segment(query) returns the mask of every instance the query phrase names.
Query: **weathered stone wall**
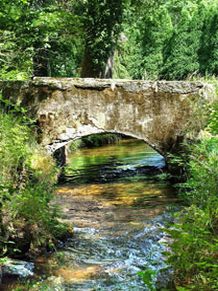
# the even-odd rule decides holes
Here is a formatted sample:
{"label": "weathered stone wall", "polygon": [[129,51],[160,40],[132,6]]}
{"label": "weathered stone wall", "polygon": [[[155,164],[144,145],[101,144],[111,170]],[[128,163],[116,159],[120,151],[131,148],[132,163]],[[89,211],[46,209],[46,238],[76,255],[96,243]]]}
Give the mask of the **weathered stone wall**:
{"label": "weathered stone wall", "polygon": [[22,82],[0,82],[3,98],[7,98],[16,103],[27,108],[32,117],[36,118],[40,127],[40,139],[42,144],[52,152],[63,146],[73,139],[94,133],[109,132],[121,133],[144,140],[155,149],[164,155],[168,152],[174,151],[179,142],[183,140],[184,136],[197,134],[202,126],[204,105],[212,101],[215,95],[213,86],[199,82],[192,82],[162,81],[158,82],[144,81],[114,80],[80,79],[75,79],[65,78],[61,79],[49,78],[36,78],[32,81]]}

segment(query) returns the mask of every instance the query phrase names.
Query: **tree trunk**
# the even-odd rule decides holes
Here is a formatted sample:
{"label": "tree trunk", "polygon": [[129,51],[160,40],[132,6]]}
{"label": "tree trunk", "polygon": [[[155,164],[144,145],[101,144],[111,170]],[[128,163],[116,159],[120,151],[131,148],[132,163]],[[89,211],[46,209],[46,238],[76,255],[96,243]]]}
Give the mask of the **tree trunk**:
{"label": "tree trunk", "polygon": [[93,78],[105,78],[107,79],[112,78],[113,74],[114,56],[114,52],[111,52],[111,53],[106,61],[104,66],[99,66],[94,63],[93,58],[88,48],[85,51],[84,58],[82,64],[81,77],[84,78],[92,77]]}
{"label": "tree trunk", "polygon": [[49,63],[48,53],[47,49],[43,47],[43,45],[42,44],[41,48],[39,44],[34,47],[35,54],[34,52],[33,63],[33,76],[40,76],[45,77],[50,76],[50,72]]}
{"label": "tree trunk", "polygon": [[86,38],[85,51],[83,60],[82,64],[81,77],[106,78],[112,78],[113,72],[113,65],[114,51],[115,51],[118,39],[120,33],[124,6],[125,1],[121,0],[88,0],[86,6],[86,10],[84,20],[84,26],[86,34]]}

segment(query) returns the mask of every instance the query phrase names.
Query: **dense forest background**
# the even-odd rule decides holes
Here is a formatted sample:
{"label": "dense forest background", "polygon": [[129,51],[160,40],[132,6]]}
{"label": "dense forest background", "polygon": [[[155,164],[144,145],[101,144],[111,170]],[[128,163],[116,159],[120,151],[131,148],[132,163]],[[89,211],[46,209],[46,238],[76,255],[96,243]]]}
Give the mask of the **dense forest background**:
{"label": "dense forest background", "polygon": [[218,0],[212,0],[125,0],[39,0],[1,0],[0,15],[0,79],[27,79],[33,76],[73,77],[127,78],[138,79],[184,79],[218,74]]}

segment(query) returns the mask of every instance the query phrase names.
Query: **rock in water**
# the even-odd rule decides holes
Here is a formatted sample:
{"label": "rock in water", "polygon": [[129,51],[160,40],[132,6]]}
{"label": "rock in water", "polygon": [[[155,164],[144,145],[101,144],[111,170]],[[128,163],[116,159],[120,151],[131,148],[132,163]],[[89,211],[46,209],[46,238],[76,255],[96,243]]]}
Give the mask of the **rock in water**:
{"label": "rock in water", "polygon": [[9,275],[23,277],[33,276],[34,272],[33,274],[34,265],[33,263],[20,260],[15,260],[9,259],[2,267],[2,272],[3,276],[5,275]]}

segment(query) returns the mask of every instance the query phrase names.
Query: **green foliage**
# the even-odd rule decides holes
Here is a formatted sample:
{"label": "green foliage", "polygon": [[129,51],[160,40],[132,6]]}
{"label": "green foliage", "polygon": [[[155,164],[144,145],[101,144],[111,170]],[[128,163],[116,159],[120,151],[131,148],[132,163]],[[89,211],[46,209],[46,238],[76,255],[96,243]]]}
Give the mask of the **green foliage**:
{"label": "green foliage", "polygon": [[121,26],[124,6],[126,1],[124,0],[93,0],[91,1],[87,1],[86,5],[84,5],[84,13],[85,17],[84,21],[85,37],[85,52],[83,60],[82,69],[82,77],[107,77],[112,73],[108,72],[113,69],[107,66],[108,58],[113,58],[114,51],[116,46],[119,34],[121,30]]}
{"label": "green foliage", "polygon": [[191,75],[198,73],[199,69],[198,50],[200,46],[200,40],[202,32],[202,19],[203,17],[201,11],[196,4],[192,9],[187,8],[185,4],[181,12],[181,19],[178,25],[177,29],[175,29],[172,36],[169,41],[165,46],[163,51],[164,65],[161,74],[164,78],[171,79],[183,79]]}
{"label": "green foliage", "polygon": [[146,285],[149,289],[150,291],[154,291],[156,290],[153,280],[157,272],[158,271],[155,271],[151,269],[149,269],[139,272],[138,273],[138,274],[143,280]]}
{"label": "green foliage", "polygon": [[218,141],[217,137],[210,137],[212,138],[202,140],[200,144],[196,145],[193,149],[190,158],[189,166],[191,174],[190,178],[188,180],[184,185],[186,189],[190,189],[190,191],[186,191],[183,195],[187,202],[191,203],[203,208],[208,207],[213,207],[213,201],[216,196],[218,192],[218,185],[217,181],[218,177]]}
{"label": "green foliage", "polygon": [[120,76],[122,77],[123,72],[127,72],[124,76],[130,76],[135,79],[182,79],[190,78],[194,76],[217,75],[217,27],[218,23],[217,12],[217,1],[213,0],[207,1],[203,0],[197,1],[186,0],[186,1],[169,0],[167,1],[157,1],[150,6],[148,4],[140,5],[140,9],[135,9],[133,4],[127,7],[126,16],[123,22],[123,32],[125,37],[120,42],[118,48],[118,58],[115,59],[115,67],[117,72],[117,67],[122,69]]}
{"label": "green foliage", "polygon": [[48,245],[52,245],[57,237],[62,235],[66,231],[66,227],[60,224],[57,219],[59,215],[56,207],[50,204],[57,176],[57,170],[54,162],[36,143],[34,136],[28,126],[22,124],[22,120],[8,114],[0,113],[0,157],[1,161],[0,168],[0,224],[1,231],[0,244],[1,255],[7,253],[12,254],[20,251],[24,251],[24,245],[29,245],[25,251],[35,251],[40,247],[44,247]]}
{"label": "green foliage", "polygon": [[26,155],[28,155],[29,149],[24,145],[27,143],[29,136],[28,128],[20,124],[16,124],[16,121],[11,118],[10,116],[1,114],[0,125],[0,157],[2,161],[0,167],[1,176],[0,177],[0,183],[2,188],[5,185],[10,185],[10,187],[18,185],[19,179],[19,174],[17,171],[22,165]]}
{"label": "green foliage", "polygon": [[0,79],[27,79],[34,75],[41,76],[80,77],[109,77],[113,76],[117,78],[150,79],[184,79],[195,76],[217,75],[218,69],[218,36],[217,29],[218,25],[217,0],[186,0],[182,2],[177,0],[157,1],[139,0],[135,1],[127,0],[112,1],[106,0],[70,1],[72,0],[62,1],[51,0],[43,1],[23,1],[15,0],[12,4],[8,1],[2,0],[0,11]]}
{"label": "green foliage", "polygon": [[217,52],[218,44],[218,37],[217,30],[218,24],[217,3],[216,1],[211,1],[211,5],[207,6],[208,7],[204,10],[206,11],[206,15],[202,32],[201,43],[201,47],[199,51],[199,58],[201,66],[200,68],[201,74],[206,75],[204,74],[211,75],[217,75],[218,65],[218,56]]}
{"label": "green foliage", "polygon": [[83,146],[82,141],[81,139],[78,139],[74,141],[69,145],[69,148],[70,152],[76,151],[78,149]]}
{"label": "green foliage", "polygon": [[218,102],[216,102],[211,109],[210,116],[209,124],[208,125],[208,129],[212,134],[217,135],[218,133]]}
{"label": "green foliage", "polygon": [[35,126],[35,119],[30,118],[27,114],[27,109],[17,104],[15,104],[9,99],[4,99],[0,92],[0,106],[2,109],[2,113],[5,112],[10,112],[11,115],[18,117],[22,119],[22,125],[28,125],[26,126],[31,127]]}
{"label": "green foliage", "polygon": [[107,144],[113,144],[119,141],[121,137],[119,134],[105,133],[103,134],[95,134],[87,136],[82,138],[82,142],[83,146],[88,147],[96,147],[101,146]]}
{"label": "green foliage", "polygon": [[163,45],[170,36],[173,28],[170,16],[165,5],[158,4],[159,2],[154,3],[151,0],[152,5],[146,4],[142,5],[142,11],[136,11],[134,6],[130,7],[126,17],[128,19],[124,23],[124,34],[126,38],[125,40],[121,42],[120,55],[121,62],[125,67],[129,74],[135,79],[157,79],[159,75],[159,71],[163,64],[163,53],[162,55]]}
{"label": "green foliage", "polygon": [[[218,238],[211,229],[214,225],[214,219],[212,222],[209,211],[201,209],[194,205],[182,212],[178,218],[179,222],[175,224],[173,229],[169,231],[174,240],[172,247],[173,253],[170,254],[168,262],[173,266],[175,272],[174,276],[176,285],[189,287],[190,289],[194,289],[198,287],[203,287],[203,290],[217,290],[218,285],[217,274],[218,269],[217,262],[217,247]],[[217,204],[213,206],[217,206]]]}
{"label": "green foliage", "polygon": [[[168,255],[169,262],[173,267],[175,272],[174,277],[174,283],[178,286],[177,290],[218,290],[218,278],[217,280],[218,268],[217,260],[218,254],[218,162],[218,137],[207,134],[208,136],[199,143],[191,147],[191,151],[189,164],[188,179],[186,183],[181,186],[182,198],[189,206],[184,209],[177,217],[177,222],[169,232],[173,238],[172,251]],[[212,133],[216,133],[217,126],[216,109],[212,110],[208,128],[210,128]]]}
{"label": "green foliage", "polygon": [[74,151],[78,149],[79,148],[88,147],[88,148],[92,147],[96,147],[108,144],[112,144],[116,143],[121,139],[121,135],[117,134],[107,133],[103,133],[105,134],[95,134],[87,136],[72,142],[70,146],[70,151]]}
{"label": "green foliage", "polygon": [[53,76],[68,76],[77,75],[77,69],[78,65],[81,61],[81,42],[83,42],[83,38],[81,17],[72,12],[71,1],[68,1],[68,5],[54,0],[46,1],[14,1],[13,4],[3,0],[1,4],[0,19],[1,34],[0,49],[0,78],[5,79],[24,79],[28,78],[34,74],[38,75]]}

